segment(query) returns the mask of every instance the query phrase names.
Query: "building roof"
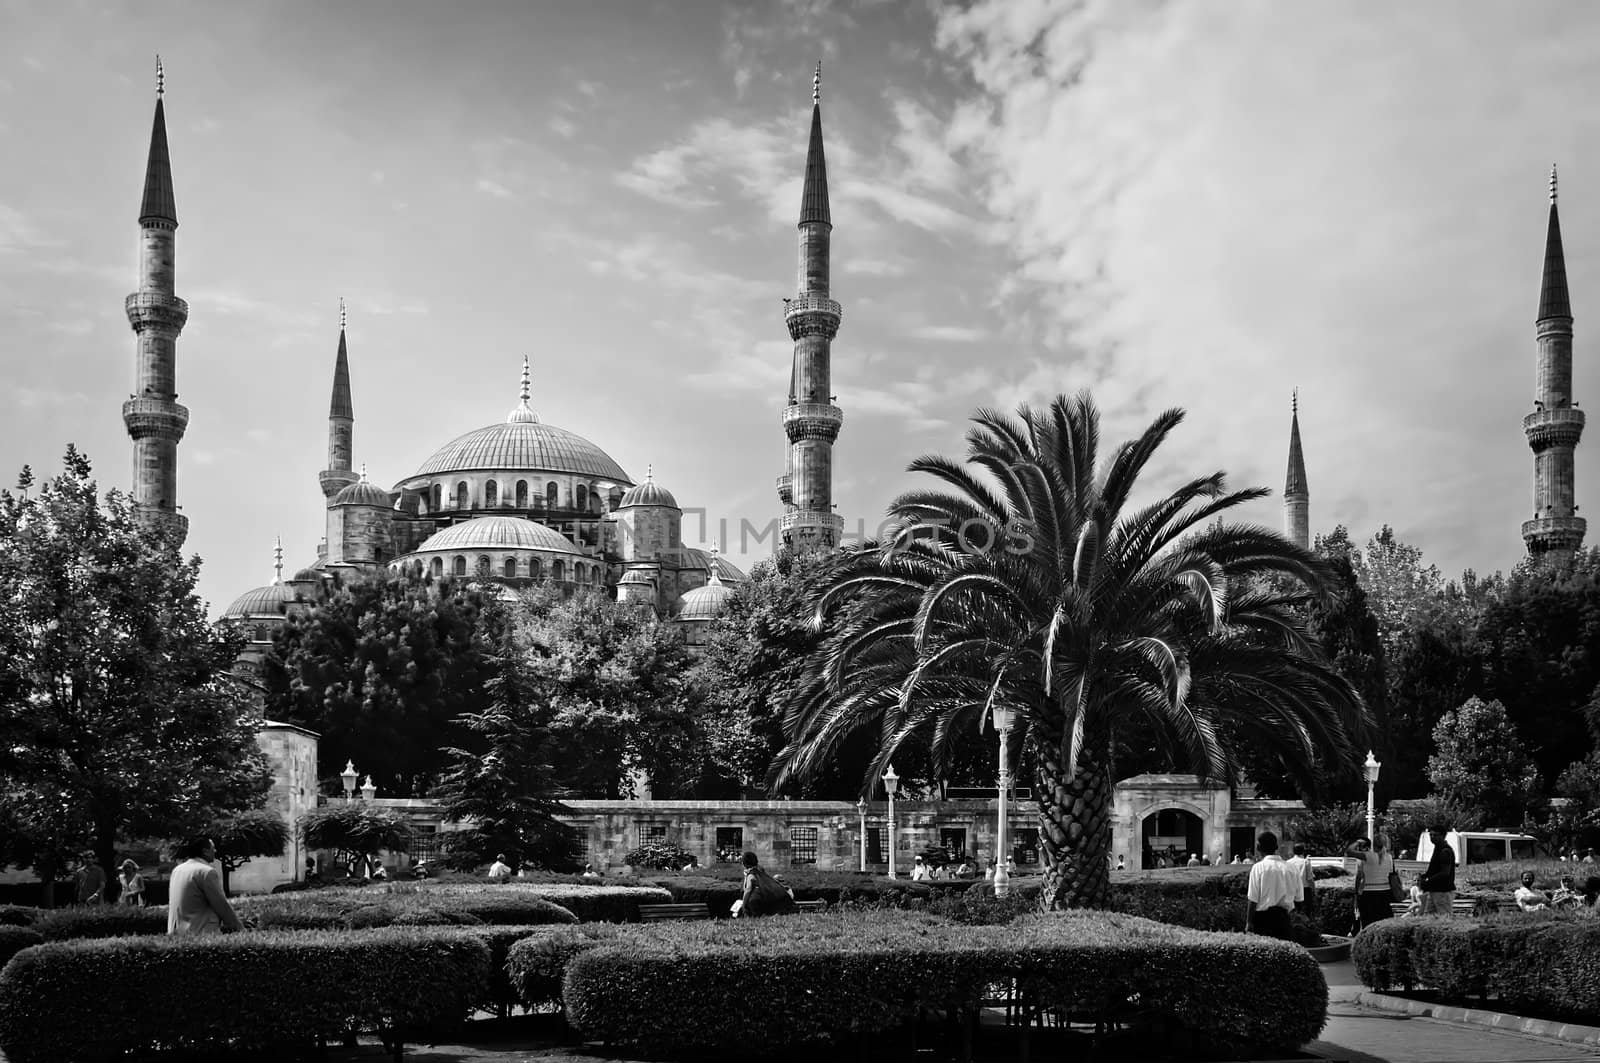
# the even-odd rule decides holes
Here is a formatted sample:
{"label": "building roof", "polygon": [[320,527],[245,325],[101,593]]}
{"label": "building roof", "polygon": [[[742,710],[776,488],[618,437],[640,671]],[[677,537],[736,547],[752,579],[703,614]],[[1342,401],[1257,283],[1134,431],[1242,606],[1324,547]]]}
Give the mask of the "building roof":
{"label": "building roof", "polygon": [[417,548],[416,553],[457,552],[490,549],[518,549],[581,555],[580,551],[564,536],[547,526],[524,518],[509,516],[484,516],[455,524],[432,535]]}
{"label": "building roof", "polygon": [[648,573],[641,569],[631,569],[624,573],[619,581],[619,585],[653,585],[653,579]]}
{"label": "building roof", "polygon": [[632,485],[633,481],[615,461],[595,444],[565,429],[539,422],[516,421],[489,425],[458,437],[439,449],[419,467],[413,479],[458,472],[512,470],[549,474],[571,474]]}
{"label": "building roof", "polygon": [[[733,583],[742,583],[748,581],[748,576],[719,552],[716,556],[716,573],[721,580]],[[706,550],[689,547],[684,550],[690,556],[691,564],[686,567],[710,570],[712,554]]]}
{"label": "building roof", "polygon": [[330,418],[353,419],[353,410],[345,327],[341,321],[336,358],[336,365],[330,407]]}
{"label": "building roof", "polygon": [[286,605],[295,600],[295,592],[285,584],[275,583],[248,591],[236,598],[222,614],[223,619],[265,616],[286,616]]}
{"label": "building roof", "polygon": [[1308,485],[1298,423],[1297,394],[1292,409],[1291,432],[1285,490],[1285,498],[1296,495],[1308,495]]}
{"label": "building roof", "polygon": [[347,485],[334,497],[330,505],[359,505],[388,508],[392,505],[392,494],[364,479],[359,482]]}
{"label": "building roof", "polygon": [[711,620],[723,615],[736,591],[713,576],[712,581],[701,587],[692,589],[682,596],[676,620],[683,621]]}
{"label": "building roof", "polygon": [[164,114],[163,98],[158,94],[154,114],[143,196],[139,220],[141,225],[157,222],[165,222],[176,228],[177,222],[170,160]]}
{"label": "building roof", "polygon": [[1572,316],[1557,205],[1555,198],[1555,177],[1553,172],[1544,267],[1537,320]]}
{"label": "building roof", "polygon": [[820,222],[831,225],[820,110],[820,104],[814,102],[806,164],[799,223]]}
{"label": "building roof", "polygon": [[622,497],[618,504],[618,509],[636,506],[656,506],[675,509],[679,507],[672,493],[653,481],[653,466],[648,468],[646,481],[628,490]]}

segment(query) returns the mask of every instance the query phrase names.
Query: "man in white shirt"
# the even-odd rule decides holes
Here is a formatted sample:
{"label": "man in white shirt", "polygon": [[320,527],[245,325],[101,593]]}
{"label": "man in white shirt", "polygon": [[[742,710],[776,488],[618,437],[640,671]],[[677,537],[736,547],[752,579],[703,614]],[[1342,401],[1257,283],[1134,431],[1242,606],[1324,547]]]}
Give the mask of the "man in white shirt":
{"label": "man in white shirt", "polygon": [[201,935],[241,931],[243,925],[223,892],[220,873],[213,865],[216,855],[214,842],[209,837],[198,837],[190,840],[182,853],[187,858],[173,870],[169,883],[168,935]]}
{"label": "man in white shirt", "polygon": [[1303,891],[1303,901],[1297,908],[1314,917],[1316,912],[1316,899],[1314,869],[1310,863],[1307,846],[1303,843],[1294,843],[1293,848],[1293,855],[1284,862],[1300,877]]}
{"label": "man in white shirt", "polygon": [[1269,831],[1258,835],[1257,846],[1262,858],[1251,866],[1247,890],[1247,932],[1288,940],[1291,936],[1289,913],[1305,898],[1301,876],[1277,855],[1278,840],[1275,834]]}
{"label": "man in white shirt", "polygon": [[509,865],[505,863],[505,854],[498,854],[495,861],[489,869],[487,877],[490,882],[502,883],[507,882],[511,878],[512,870]]}

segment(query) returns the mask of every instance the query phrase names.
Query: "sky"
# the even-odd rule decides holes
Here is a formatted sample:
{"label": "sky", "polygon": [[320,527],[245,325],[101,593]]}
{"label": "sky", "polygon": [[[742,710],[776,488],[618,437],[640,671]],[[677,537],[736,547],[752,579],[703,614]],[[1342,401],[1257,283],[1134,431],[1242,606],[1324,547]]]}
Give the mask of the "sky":
{"label": "sky", "polygon": [[[814,62],[820,61],[833,222],[833,296],[845,306],[832,366],[844,426],[835,451],[835,495],[848,532],[875,528],[918,454],[960,454],[969,414],[1091,388],[1113,442],[1175,405],[1189,416],[1145,476],[1149,493],[1217,469],[1274,493],[1241,515],[1280,528],[1291,391],[1298,387],[1314,532],[1345,524],[1359,542],[1387,523],[1449,575],[1509,569],[1523,553],[1519,523],[1532,514],[1532,458],[1520,429],[1534,391],[1534,329],[1551,163],[1559,163],[1568,271],[1576,318],[1575,395],[1599,401],[1590,310],[1600,298],[1600,5],[1581,0],[1161,4],[1128,0],[979,0],[973,3],[570,0],[543,2],[0,3],[0,452],[0,477],[56,471],[69,441],[91,456],[103,487],[130,487],[131,450],[119,411],[133,384],[135,344],[121,305],[135,285],[138,210],[160,52],[178,213],[177,292],[192,308],[178,347],[178,399],[191,410],[177,489],[212,610],[269,579],[276,535],[291,571],[312,561],[325,524],[319,487],[341,297],[347,301],[357,460],[385,487],[409,476],[437,447],[513,409],[525,355],[540,418],[594,440],[638,480],[649,465],[685,508],[689,545],[719,540],[747,568],[772,542],[738,532],[775,519],[790,352],[780,299],[794,293],[798,212]],[[1578,448],[1578,502],[1600,498],[1600,442]]]}

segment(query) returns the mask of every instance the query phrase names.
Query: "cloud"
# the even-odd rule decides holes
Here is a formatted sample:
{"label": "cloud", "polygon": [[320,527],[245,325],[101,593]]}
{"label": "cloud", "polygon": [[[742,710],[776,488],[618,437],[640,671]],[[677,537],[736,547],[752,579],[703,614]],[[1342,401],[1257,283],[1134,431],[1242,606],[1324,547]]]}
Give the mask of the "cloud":
{"label": "cloud", "polygon": [[968,327],[943,325],[926,325],[914,327],[908,334],[915,339],[938,342],[967,343],[977,342],[993,338],[988,330]]}
{"label": "cloud", "polygon": [[69,408],[80,409],[89,408],[93,400],[84,393],[68,389],[42,388],[16,384],[10,391],[17,405],[24,409],[54,409]]}
{"label": "cloud", "polygon": [[12,253],[59,245],[59,241],[54,241],[45,236],[34,219],[19,210],[0,202],[0,254]]}
{"label": "cloud", "polygon": [[578,131],[578,124],[572,120],[555,114],[547,122],[547,127],[553,132],[564,139],[572,139]]}
{"label": "cloud", "polygon": [[906,274],[908,268],[901,262],[869,257],[847,256],[841,266],[843,273],[853,275],[887,277],[898,277]]}
{"label": "cloud", "polygon": [[475,185],[476,189],[485,194],[498,199],[510,200],[515,198],[514,194],[506,187],[489,178],[479,178]]}
{"label": "cloud", "polygon": [[719,115],[696,123],[680,142],[639,157],[616,180],[619,185],[656,200],[689,209],[726,208],[732,195],[767,207],[771,216],[792,220],[800,194],[802,157],[797,143],[803,144],[787,122],[738,123]]}

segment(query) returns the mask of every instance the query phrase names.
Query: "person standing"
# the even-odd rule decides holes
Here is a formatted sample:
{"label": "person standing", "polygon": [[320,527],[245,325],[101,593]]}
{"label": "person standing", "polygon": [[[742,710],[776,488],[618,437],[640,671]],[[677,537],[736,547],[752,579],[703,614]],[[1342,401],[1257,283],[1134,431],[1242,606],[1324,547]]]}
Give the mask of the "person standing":
{"label": "person standing", "polygon": [[1441,827],[1431,827],[1428,833],[1433,845],[1433,850],[1426,869],[1417,882],[1423,892],[1421,914],[1451,915],[1455,889],[1456,854],[1446,838],[1446,831]]}
{"label": "person standing", "polygon": [[1246,930],[1250,933],[1288,940],[1291,936],[1290,912],[1303,900],[1303,888],[1300,877],[1277,853],[1278,840],[1275,834],[1269,831],[1259,834],[1257,848],[1262,858],[1251,866],[1248,880]]}
{"label": "person standing", "polygon": [[145,903],[143,880],[136,862],[130,858],[124,860],[120,868],[119,882],[120,888],[119,903],[123,905],[143,907]]}
{"label": "person standing", "polygon": [[1304,898],[1298,908],[1314,918],[1317,910],[1314,869],[1310,862],[1307,847],[1304,843],[1295,843],[1292,848],[1293,855],[1284,863],[1297,874],[1301,881]]}
{"label": "person standing", "polygon": [[81,856],[81,864],[74,877],[75,899],[78,904],[98,904],[103,901],[106,882],[106,876],[96,859],[92,851],[85,851]]}
{"label": "person standing", "polygon": [[204,935],[243,930],[243,925],[224,894],[220,873],[213,865],[216,855],[214,841],[208,837],[197,837],[190,840],[181,853],[187,859],[173,870],[169,884],[168,935]]}
{"label": "person standing", "polygon": [[1362,928],[1392,916],[1391,904],[1395,899],[1390,879],[1395,869],[1386,834],[1378,833],[1371,840],[1361,839],[1349,851],[1358,859],[1356,913]]}

